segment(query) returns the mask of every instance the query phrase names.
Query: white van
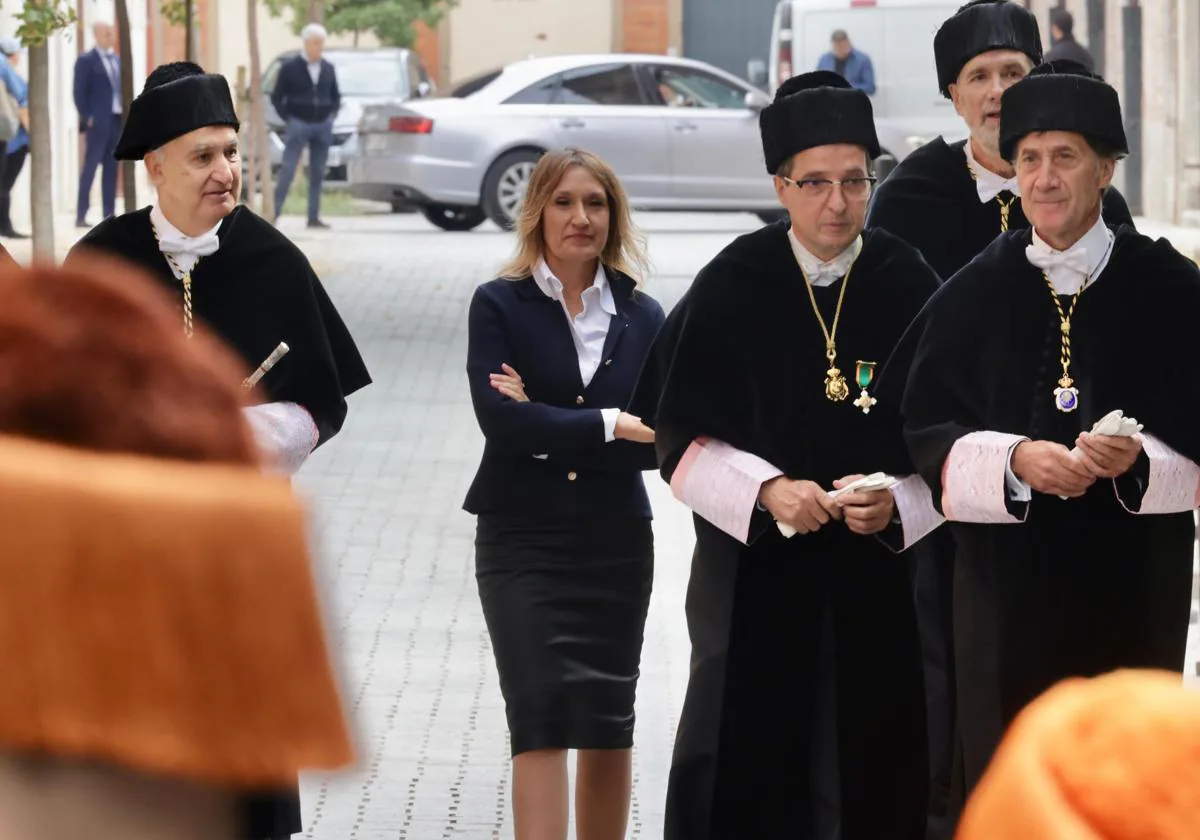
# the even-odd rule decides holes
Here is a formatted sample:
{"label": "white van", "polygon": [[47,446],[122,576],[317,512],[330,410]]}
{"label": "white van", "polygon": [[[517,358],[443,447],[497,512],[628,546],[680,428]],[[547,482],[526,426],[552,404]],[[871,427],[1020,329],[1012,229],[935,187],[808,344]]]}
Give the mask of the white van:
{"label": "white van", "polygon": [[816,69],[819,58],[831,49],[831,34],[837,29],[845,29],[854,48],[871,57],[877,89],[871,98],[881,145],[885,151],[884,168],[906,156],[921,145],[941,134],[949,142],[967,137],[968,131],[948,100],[939,94],[932,42],[937,30],[966,0],[781,0],[777,6],[772,27],[768,81],[772,92],[788,77]]}

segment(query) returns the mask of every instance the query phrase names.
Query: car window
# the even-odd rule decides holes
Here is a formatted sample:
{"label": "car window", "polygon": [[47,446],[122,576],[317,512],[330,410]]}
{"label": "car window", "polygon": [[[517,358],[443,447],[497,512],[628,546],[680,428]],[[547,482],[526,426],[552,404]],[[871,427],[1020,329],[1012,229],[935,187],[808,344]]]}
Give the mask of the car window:
{"label": "car window", "polygon": [[501,75],[502,70],[494,69],[469,78],[458,83],[447,91],[446,95],[455,98],[465,98],[487,87]]}
{"label": "car window", "polygon": [[278,58],[273,60],[264,73],[262,83],[263,91],[269,96],[273,91],[283,62]]}
{"label": "car window", "polygon": [[667,106],[678,107],[732,109],[746,109],[745,99],[746,91],[722,79],[706,72],[684,67],[652,66],[651,72],[658,95]]}
{"label": "car window", "polygon": [[587,67],[563,73],[552,104],[583,105],[646,105],[632,65],[628,64],[618,64]]}
{"label": "car window", "polygon": [[327,57],[335,67],[340,95],[365,97],[408,96],[409,91],[403,62],[395,55],[367,55],[331,54]]}
{"label": "car window", "polygon": [[562,77],[557,74],[524,89],[506,99],[504,104],[550,104],[554,99],[557,89]]}

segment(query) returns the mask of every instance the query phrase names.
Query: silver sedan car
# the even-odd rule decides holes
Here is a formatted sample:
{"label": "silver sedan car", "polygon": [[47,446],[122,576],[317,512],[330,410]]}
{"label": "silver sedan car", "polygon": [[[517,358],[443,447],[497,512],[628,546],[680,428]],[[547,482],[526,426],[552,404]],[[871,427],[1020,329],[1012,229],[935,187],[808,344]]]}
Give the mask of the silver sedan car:
{"label": "silver sedan car", "polygon": [[[771,100],[764,92],[717,68],[698,61],[654,55],[614,54],[531,58],[463,82],[442,97],[367,106],[359,123],[359,155],[348,163],[349,190],[357,197],[390,203],[409,202],[417,205],[431,222],[446,230],[471,230],[488,218],[504,229],[513,227],[534,163],[548,149],[575,146],[594,152],[614,167],[636,208],[644,210],[749,211],[771,220],[781,212],[763,161],[757,116]],[[880,162],[885,170],[944,127],[886,125],[877,126],[887,156]]]}

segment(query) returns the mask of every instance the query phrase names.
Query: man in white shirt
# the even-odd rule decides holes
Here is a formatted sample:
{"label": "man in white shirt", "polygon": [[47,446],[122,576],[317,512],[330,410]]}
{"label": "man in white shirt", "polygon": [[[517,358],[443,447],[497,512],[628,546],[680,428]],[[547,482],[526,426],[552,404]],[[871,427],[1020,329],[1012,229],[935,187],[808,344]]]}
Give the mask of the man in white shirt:
{"label": "man in white shirt", "polygon": [[90,195],[97,168],[102,170],[101,190],[104,218],[114,215],[117,178],[120,164],[113,155],[122,127],[122,114],[120,57],[114,52],[115,34],[112,24],[98,21],[93,27],[95,47],[79,56],[74,68],[74,99],[79,117],[80,132],[85,134],[85,157],[80,175],[76,215],[77,227],[90,227],[86,219],[90,203]]}
{"label": "man in white shirt", "polygon": [[[1194,529],[1192,512],[1200,498],[1199,378],[1194,373],[1192,332],[1200,318],[1200,271],[1171,247],[1102,217],[1101,203],[1127,145],[1116,91],[1077,64],[1044,64],[1003,94],[999,136],[1000,152],[1014,167],[1030,228],[1001,235],[938,292],[911,331],[915,347],[902,406],[909,449],[955,536],[954,595],[955,668],[964,794],[976,784],[1004,730],[1023,706],[1060,679],[1131,667],[1182,671],[1190,607]],[[1097,426],[1113,411],[1137,419],[1145,434],[1122,437],[1119,425]]]}

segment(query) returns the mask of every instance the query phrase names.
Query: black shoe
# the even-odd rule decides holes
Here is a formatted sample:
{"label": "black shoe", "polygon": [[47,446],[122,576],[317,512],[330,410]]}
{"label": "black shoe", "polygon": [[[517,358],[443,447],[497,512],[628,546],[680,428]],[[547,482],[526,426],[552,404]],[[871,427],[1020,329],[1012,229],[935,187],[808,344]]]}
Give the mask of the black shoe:
{"label": "black shoe", "polygon": [[84,219],[80,219],[76,221],[75,227],[82,229],[89,229],[93,226]]}
{"label": "black shoe", "polygon": [[12,239],[28,239],[30,235],[17,232],[11,228],[6,230],[0,230],[0,237]]}
{"label": "black shoe", "polygon": [[330,229],[330,225],[322,221],[318,220],[312,220],[307,223],[307,227],[310,229]]}

